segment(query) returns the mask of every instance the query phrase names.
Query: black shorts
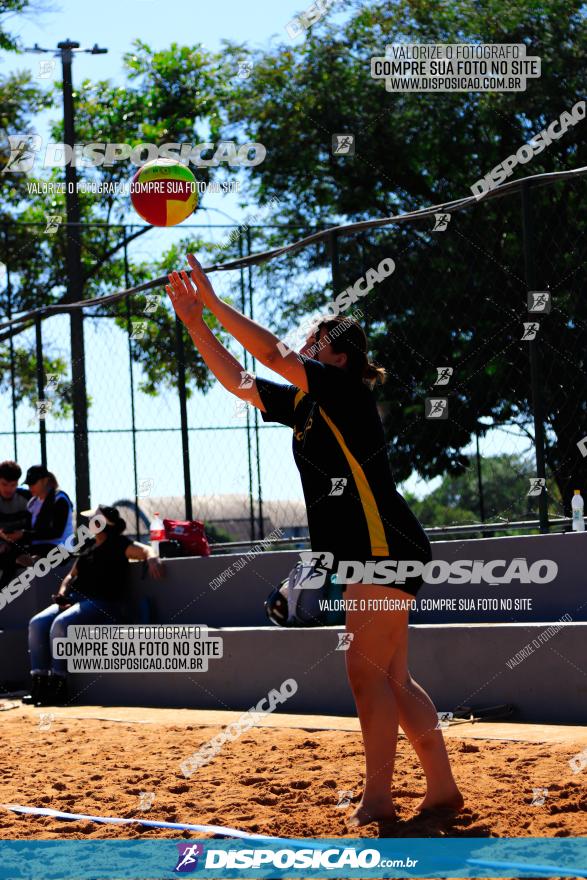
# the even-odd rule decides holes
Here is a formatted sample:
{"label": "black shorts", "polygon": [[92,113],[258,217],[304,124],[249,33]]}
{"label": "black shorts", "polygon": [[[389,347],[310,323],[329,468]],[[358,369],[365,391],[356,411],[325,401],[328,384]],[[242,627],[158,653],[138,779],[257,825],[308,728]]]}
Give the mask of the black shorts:
{"label": "black shorts", "polygon": [[[410,574],[410,568],[404,566],[404,577],[401,577],[402,570],[401,563],[409,560],[399,560],[394,557],[374,557],[359,559],[349,552],[345,555],[361,563],[365,568],[362,579],[358,581],[352,581],[353,573],[349,569],[349,576],[341,585],[343,592],[349,582],[365,583],[385,587],[398,589],[415,597],[424,584],[423,574],[417,572]],[[381,577],[373,576],[370,572],[369,563],[393,563],[386,567],[394,579],[384,583]],[[421,563],[422,568],[433,558],[431,554],[418,560],[410,559],[409,562]],[[336,574],[340,563],[336,558],[332,570]],[[396,577],[399,568],[400,580]]]}

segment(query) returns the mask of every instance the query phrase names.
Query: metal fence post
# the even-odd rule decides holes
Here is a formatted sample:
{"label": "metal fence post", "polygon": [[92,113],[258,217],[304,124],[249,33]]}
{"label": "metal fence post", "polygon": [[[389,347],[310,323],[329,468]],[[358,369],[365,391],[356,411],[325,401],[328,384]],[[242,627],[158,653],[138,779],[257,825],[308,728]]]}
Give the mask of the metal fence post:
{"label": "metal fence post", "polygon": [[[14,344],[12,332],[9,338],[9,349],[12,407],[12,425],[14,456],[14,460],[18,460],[17,435],[16,410],[16,370]],[[8,321],[12,321],[12,288],[9,264],[6,262],[6,273],[7,313]],[[4,235],[7,258],[9,254],[9,235],[8,226],[4,225]]]}
{"label": "metal fence post", "polygon": [[[265,537],[261,473],[259,425],[259,411],[255,406],[254,411],[254,423],[257,475],[258,497],[259,536],[261,540]],[[248,284],[249,308],[249,317],[254,321],[254,307],[253,302],[254,298],[253,291],[252,268],[249,264],[247,268]],[[252,250],[251,245],[251,234],[250,227],[247,227],[247,257],[251,254]],[[255,359],[253,356],[252,361],[252,372],[255,373]]]}
{"label": "metal fence post", "polygon": [[176,349],[178,365],[178,393],[179,397],[183,464],[185,507],[185,516],[187,521],[193,519],[189,447],[189,437],[187,411],[186,378],[185,367],[185,351],[183,335],[183,324],[176,315],[175,319],[176,335]]}
{"label": "metal fence post", "polygon": [[479,445],[479,432],[477,428],[475,432],[476,438],[476,455],[477,477],[479,497],[479,502],[480,522],[485,522],[484,494],[483,487],[480,450]]}
{"label": "metal fence post", "polygon": [[[248,405],[246,411],[246,429],[248,468],[249,482],[249,508],[250,530],[250,537],[251,541],[255,541],[255,516],[253,490],[253,478],[252,457],[251,436],[250,413]],[[241,266],[240,273],[241,309],[242,313],[246,315],[246,292],[243,268]],[[243,347],[244,357],[244,364],[245,370],[248,370],[248,351]],[[243,249],[242,236],[239,236],[239,256],[243,258]]]}
{"label": "metal fence post", "polygon": [[[126,310],[128,342],[129,366],[130,399],[131,405],[131,422],[133,469],[135,512],[135,519],[137,539],[140,537],[140,521],[138,505],[138,485],[137,462],[136,433],[135,401],[134,380],[134,370],[132,348],[132,312],[131,307],[130,298],[127,294],[125,298],[126,306]],[[124,262],[125,286],[128,290],[130,286],[130,277],[128,261],[127,232],[127,228],[124,226]]]}
{"label": "metal fence post", "polygon": [[[37,389],[38,397],[38,403],[42,405],[45,401],[45,381],[43,361],[42,328],[41,318],[38,315],[35,319],[36,364]],[[41,456],[41,462],[43,466],[47,467],[47,455],[45,414],[42,410],[42,407],[38,407],[39,433]]]}
{"label": "metal fence post", "polygon": [[[545,478],[544,431],[543,409],[540,388],[540,363],[538,338],[528,341],[531,379],[531,395],[534,423],[535,445],[536,477]],[[523,182],[521,186],[521,198],[523,241],[525,272],[526,282],[528,291],[536,290],[536,272],[531,209],[530,188],[528,182]],[[549,529],[547,491],[543,491],[538,497],[539,509],[540,533],[547,533]]]}

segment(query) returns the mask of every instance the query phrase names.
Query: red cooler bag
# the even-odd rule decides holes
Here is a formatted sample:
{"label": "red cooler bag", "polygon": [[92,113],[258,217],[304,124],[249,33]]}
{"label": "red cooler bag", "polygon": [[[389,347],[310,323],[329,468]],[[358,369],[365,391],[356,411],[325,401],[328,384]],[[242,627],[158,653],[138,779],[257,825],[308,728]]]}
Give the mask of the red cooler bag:
{"label": "red cooler bag", "polygon": [[184,556],[209,556],[211,552],[205,532],[204,523],[198,520],[190,521],[181,521],[164,519],[163,522],[167,539],[177,541],[181,546]]}

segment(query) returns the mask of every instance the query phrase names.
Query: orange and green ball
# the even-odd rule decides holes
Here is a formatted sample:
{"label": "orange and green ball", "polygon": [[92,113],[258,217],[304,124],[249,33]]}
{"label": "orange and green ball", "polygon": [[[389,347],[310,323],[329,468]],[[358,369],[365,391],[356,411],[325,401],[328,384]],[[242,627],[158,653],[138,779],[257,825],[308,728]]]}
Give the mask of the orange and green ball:
{"label": "orange and green ball", "polygon": [[196,208],[198,199],[196,179],[190,168],[180,162],[162,158],[145,163],[134,175],[130,188],[131,202],[136,212],[146,221],[155,226],[174,226],[188,218]]}

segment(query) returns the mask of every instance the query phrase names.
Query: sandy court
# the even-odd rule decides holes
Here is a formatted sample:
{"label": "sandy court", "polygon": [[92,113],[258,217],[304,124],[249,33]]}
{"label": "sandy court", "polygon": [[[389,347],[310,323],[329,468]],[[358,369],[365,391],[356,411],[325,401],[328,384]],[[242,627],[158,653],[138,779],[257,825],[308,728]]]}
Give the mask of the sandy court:
{"label": "sandy court", "polygon": [[[425,791],[415,755],[404,736],[400,737],[395,778],[395,796],[399,819],[393,826],[370,825],[356,832],[344,824],[351,806],[338,806],[343,791],[358,797],[362,788],[362,743],[356,720],[277,715],[265,720],[277,726],[254,727],[236,740],[225,744],[218,756],[187,779],[178,765],[240,714],[191,710],[82,707],[48,710],[18,706],[1,713],[4,747],[0,754],[0,802],[95,815],[142,818],[172,822],[221,825],[262,834],[293,837],[576,836],[587,835],[587,769],[574,774],[568,761],[587,747],[587,729],[505,724],[462,725],[444,731],[456,778],[467,800],[463,813],[448,819],[419,819],[415,810]],[[194,832],[147,828],[137,825],[111,826],[82,821],[20,815],[1,809],[2,838],[51,839],[194,837]]]}

